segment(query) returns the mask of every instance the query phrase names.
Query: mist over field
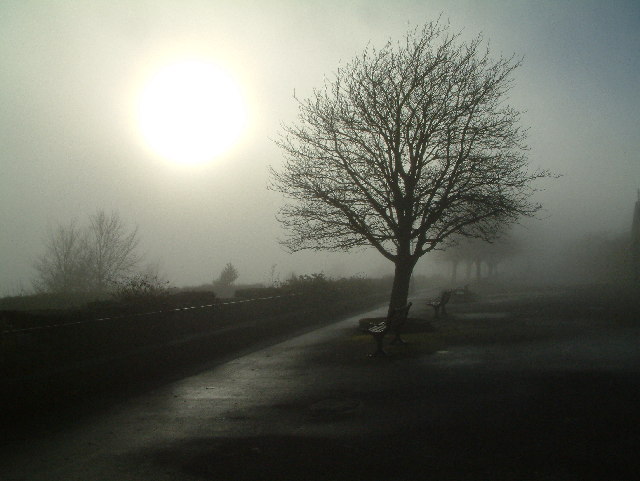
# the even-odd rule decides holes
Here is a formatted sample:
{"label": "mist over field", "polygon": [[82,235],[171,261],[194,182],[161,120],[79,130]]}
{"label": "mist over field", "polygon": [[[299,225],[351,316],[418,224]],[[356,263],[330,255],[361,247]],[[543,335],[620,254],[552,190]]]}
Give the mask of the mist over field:
{"label": "mist over field", "polygon": [[[549,282],[601,281],[616,275],[593,255],[611,255],[620,264],[630,230],[640,179],[638,127],[640,62],[640,5],[633,1],[485,1],[395,1],[255,2],[153,1],[114,2],[97,0],[84,2],[6,0],[0,6],[0,224],[0,296],[31,292],[36,274],[34,263],[43,252],[48,229],[75,220],[82,222],[99,210],[117,213],[128,226],[137,225],[143,265],[151,264],[174,286],[200,285],[216,279],[228,262],[237,267],[239,283],[268,283],[291,275],[318,272],[337,277],[358,274],[376,277],[393,273],[393,264],[371,249],[347,253],[305,252],[290,254],[277,242],[285,236],[275,217],[284,200],[279,193],[267,190],[269,165],[277,169],[282,163],[282,153],[273,142],[282,124],[296,120],[297,98],[304,98],[368,45],[381,46],[389,39],[400,39],[407,29],[441,17],[467,40],[482,32],[494,55],[524,57],[508,99],[515,108],[525,111],[521,123],[528,128],[529,161],[532,169],[548,169],[560,177],[538,182],[536,198],[545,209],[512,230],[520,249],[497,269],[501,276]],[[247,103],[247,126],[234,146],[211,161],[200,165],[183,165],[163,159],[145,143],[136,124],[135,107],[143,83],[163,63],[195,55],[213,59],[232,74]],[[415,269],[415,274],[450,276],[450,265],[435,252],[425,255]]]}
{"label": "mist over field", "polygon": [[640,470],[640,301],[640,54],[640,2],[635,0],[1,0],[0,9],[0,479],[101,481],[202,479],[301,480],[406,479],[621,480]]}

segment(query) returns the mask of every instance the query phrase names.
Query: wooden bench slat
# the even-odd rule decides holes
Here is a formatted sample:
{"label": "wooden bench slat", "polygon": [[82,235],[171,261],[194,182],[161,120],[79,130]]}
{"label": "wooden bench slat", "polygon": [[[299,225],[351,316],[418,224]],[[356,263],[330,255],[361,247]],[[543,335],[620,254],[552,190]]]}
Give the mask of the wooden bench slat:
{"label": "wooden bench slat", "polygon": [[369,332],[376,333],[382,332],[386,330],[387,328],[386,322],[385,324],[380,324],[372,326],[368,329]]}

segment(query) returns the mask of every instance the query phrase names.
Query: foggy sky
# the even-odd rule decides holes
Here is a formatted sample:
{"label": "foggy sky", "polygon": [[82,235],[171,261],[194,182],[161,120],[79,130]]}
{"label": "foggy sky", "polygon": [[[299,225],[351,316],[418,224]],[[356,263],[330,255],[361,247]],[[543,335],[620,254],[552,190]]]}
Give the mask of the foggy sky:
{"label": "foggy sky", "polygon": [[[295,119],[293,92],[301,99],[368,44],[381,45],[389,38],[399,39],[409,27],[437,19],[439,13],[468,39],[483,32],[494,54],[524,56],[524,65],[518,70],[510,104],[527,111],[522,122],[528,126],[531,168],[549,168],[563,177],[539,186],[547,188],[538,197],[546,209],[529,234],[540,239],[566,238],[594,231],[622,232],[629,228],[640,177],[639,139],[640,3],[633,1],[354,1],[265,1],[129,0],[46,1],[2,0],[0,7],[0,260],[0,295],[15,294],[21,285],[28,289],[35,274],[32,263],[42,251],[47,226],[84,218],[98,209],[117,210],[126,222],[138,225],[145,261],[159,264],[164,275],[176,286],[209,283],[229,261],[239,269],[239,282],[267,282],[272,264],[284,279],[290,272],[305,273],[324,271],[333,275],[390,273],[392,265],[376,253],[335,254],[313,253],[288,254],[276,241],[284,235],[274,216],[283,199],[267,189],[269,164],[277,168],[282,158],[272,141],[281,123]],[[175,166],[150,153],[141,140],[133,120],[133,105],[139,84],[155,67],[184,57],[205,56],[226,67],[238,80],[249,104],[250,126],[234,149],[205,166]]]}

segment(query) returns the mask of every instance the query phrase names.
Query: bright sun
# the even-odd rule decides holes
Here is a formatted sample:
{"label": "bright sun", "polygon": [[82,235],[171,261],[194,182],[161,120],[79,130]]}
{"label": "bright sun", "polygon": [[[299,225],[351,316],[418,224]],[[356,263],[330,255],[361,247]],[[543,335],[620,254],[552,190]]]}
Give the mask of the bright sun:
{"label": "bright sun", "polygon": [[247,115],[245,102],[237,84],[226,72],[213,64],[200,61],[185,61],[167,66],[156,73],[143,89],[139,98],[137,117],[142,136],[150,148],[163,157],[178,163],[193,164],[206,162],[225,152],[237,142],[247,123]]}

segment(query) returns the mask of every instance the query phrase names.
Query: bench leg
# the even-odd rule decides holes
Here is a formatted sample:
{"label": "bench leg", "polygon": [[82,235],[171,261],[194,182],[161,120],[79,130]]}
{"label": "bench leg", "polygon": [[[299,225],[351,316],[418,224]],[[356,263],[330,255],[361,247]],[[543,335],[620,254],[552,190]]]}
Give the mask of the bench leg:
{"label": "bench leg", "polygon": [[401,338],[399,333],[396,333],[394,338],[393,339],[390,343],[391,345],[395,345],[397,343],[404,344],[402,345],[407,344],[407,342]]}
{"label": "bench leg", "polygon": [[384,350],[383,349],[383,342],[384,334],[377,334],[379,335],[372,334],[373,337],[376,342],[376,351],[368,356],[371,357],[379,357],[386,356],[386,354]]}
{"label": "bench leg", "polygon": [[435,316],[434,317],[435,319],[439,319],[439,315],[440,307],[439,305],[437,306],[434,305],[433,307],[435,312]]}

